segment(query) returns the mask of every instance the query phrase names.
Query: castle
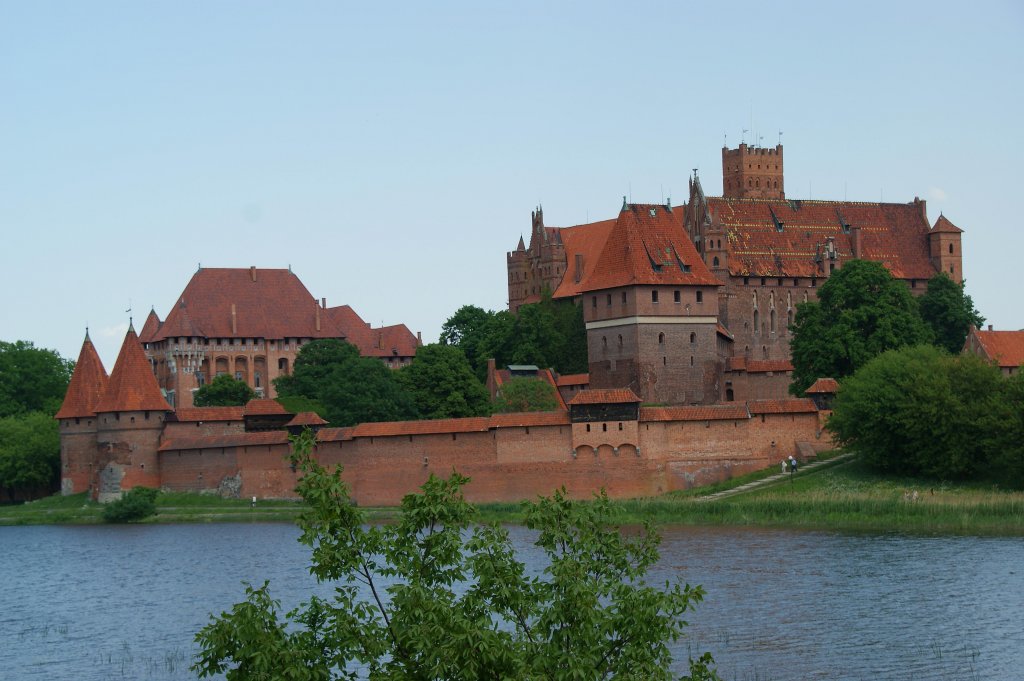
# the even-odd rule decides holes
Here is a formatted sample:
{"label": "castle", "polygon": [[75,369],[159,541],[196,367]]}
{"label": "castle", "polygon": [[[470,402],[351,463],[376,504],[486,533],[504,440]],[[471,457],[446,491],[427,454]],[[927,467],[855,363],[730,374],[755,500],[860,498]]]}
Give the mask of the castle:
{"label": "castle", "polygon": [[563,228],[546,227],[541,207],[533,212],[529,247],[521,236],[517,249],[507,254],[509,310],[537,301],[546,289],[556,299],[570,299],[582,303],[587,330],[591,388],[629,387],[646,402],[676,404],[707,404],[786,396],[791,374],[789,333],[798,303],[816,300],[818,287],[851,258],[880,261],[915,294],[923,293],[931,276],[943,271],[958,283],[962,281],[961,230],[942,215],[929,226],[925,201],[916,198],[907,204],[786,199],[783,171],[783,147],[753,148],[741,143],[738,149],[722,148],[723,196],[707,197],[696,174],[689,181],[689,202],[684,206],[623,203],[619,215],[609,220]]}
{"label": "castle", "polygon": [[[821,379],[800,400],[786,397],[790,372],[788,331],[797,303],[815,299],[817,287],[852,257],[880,261],[914,293],[923,293],[928,279],[940,270],[961,282],[961,231],[942,216],[930,226],[923,201],[898,204],[785,199],[781,146],[771,149],[723,149],[723,197],[706,197],[696,174],[690,179],[687,205],[623,203],[617,217],[567,228],[545,227],[540,207],[533,213],[530,242],[507,254],[509,305],[512,311],[548,292],[581,305],[587,330],[589,375],[548,378],[561,392],[558,411],[430,421],[361,424],[351,428],[333,428],[312,414],[289,414],[271,398],[273,377],[289,372],[301,344],[315,338],[342,338],[395,367],[410,361],[417,343],[404,326],[370,330],[349,308],[318,304],[289,270],[199,270],[164,321],[151,312],[139,336],[130,328],[109,379],[87,335],[60,413],[62,490],[110,500],[135,485],[236,496],[293,497],[296,477],[287,460],[289,432],[310,426],[317,434],[317,455],[324,464],[342,464],[356,503],[393,505],[433,473],[445,475],[455,468],[472,478],[466,497],[476,501],[515,501],[566,486],[571,495],[586,497],[601,486],[613,497],[645,496],[685,488],[774,464],[791,454],[802,460],[830,444],[820,425],[837,384]],[[263,395],[244,407],[194,408],[190,396],[204,381],[224,372],[246,381]],[[506,379],[492,368],[489,374],[495,385]]]}
{"label": "castle", "polygon": [[394,369],[409,364],[422,340],[418,334],[414,336],[404,324],[372,328],[349,306],[327,307],[326,298],[315,299],[290,269],[249,269],[226,268],[201,268],[195,273],[164,320],[151,310],[139,335],[162,392],[171,407],[193,407],[193,393],[216,376],[227,374],[250,385],[259,397],[274,398],[273,379],[289,373],[299,349],[313,339],[333,338],[350,342],[358,348],[362,356],[377,357]]}

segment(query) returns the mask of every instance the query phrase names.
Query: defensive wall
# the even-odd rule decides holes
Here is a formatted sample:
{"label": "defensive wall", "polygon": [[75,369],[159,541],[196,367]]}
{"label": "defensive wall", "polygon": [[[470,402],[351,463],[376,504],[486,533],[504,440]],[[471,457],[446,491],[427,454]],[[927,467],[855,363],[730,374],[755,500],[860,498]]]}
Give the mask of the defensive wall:
{"label": "defensive wall", "polygon": [[[800,458],[829,446],[827,435],[822,433],[817,409],[809,398],[693,407],[642,407],[636,420],[573,423],[568,412],[505,414],[477,418],[364,424],[351,428],[322,428],[317,434],[316,458],[325,466],[341,465],[355,502],[363,506],[397,505],[403,496],[418,489],[431,473],[446,477],[453,469],[472,478],[464,492],[473,502],[512,502],[549,494],[563,485],[571,496],[584,499],[603,487],[612,498],[646,497],[717,481],[774,464],[791,455]],[[230,497],[292,498],[298,474],[291,468],[286,430],[199,435],[202,428],[181,421],[159,446],[156,463],[162,489],[216,493]]]}

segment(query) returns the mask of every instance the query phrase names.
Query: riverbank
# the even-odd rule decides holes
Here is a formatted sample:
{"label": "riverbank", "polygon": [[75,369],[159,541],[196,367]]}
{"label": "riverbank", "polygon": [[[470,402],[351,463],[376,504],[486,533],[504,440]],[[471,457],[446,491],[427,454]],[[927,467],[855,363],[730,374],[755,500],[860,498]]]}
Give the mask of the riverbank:
{"label": "riverbank", "polygon": [[[1024,536],[1024,492],[1002,491],[991,484],[971,483],[955,484],[880,476],[864,468],[857,460],[834,459],[810,471],[802,471],[791,477],[777,475],[774,467],[712,485],[653,498],[615,501],[617,523],[634,524],[649,518],[659,525],[716,525],[757,526],[853,532],[902,532],[907,533]],[[194,494],[161,494],[157,499],[157,513],[143,522],[147,523],[230,522],[294,522],[303,507],[302,502],[261,500],[253,507],[249,501]],[[18,506],[0,507],[0,525],[101,523],[102,506],[80,494],[67,497],[55,496]],[[520,503],[480,505],[481,521],[522,523],[524,516]],[[395,509],[367,509],[372,520],[386,520],[395,516]],[[757,487],[746,488],[753,481],[761,481]],[[726,490],[735,490],[735,494],[721,495]]]}

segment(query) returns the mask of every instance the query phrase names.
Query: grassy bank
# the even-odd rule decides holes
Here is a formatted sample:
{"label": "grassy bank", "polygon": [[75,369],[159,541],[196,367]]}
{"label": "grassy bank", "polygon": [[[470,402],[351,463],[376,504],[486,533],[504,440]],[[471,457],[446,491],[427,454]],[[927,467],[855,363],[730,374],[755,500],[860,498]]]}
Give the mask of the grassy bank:
{"label": "grassy bank", "polygon": [[[878,476],[854,460],[840,461],[725,498],[705,501],[702,497],[775,475],[775,466],[714,485],[655,498],[615,501],[618,522],[630,525],[651,517],[657,524],[748,525],[848,531],[942,534],[1024,535],[1024,492],[1001,491],[990,484],[954,484]],[[300,501],[258,501],[254,509],[248,500],[224,499],[207,495],[172,493],[157,497],[158,514],[144,522],[155,523],[182,522],[293,522],[303,507]],[[100,505],[87,500],[84,494],[65,497],[56,496],[18,506],[0,507],[0,525],[23,524],[74,524],[102,522]],[[481,520],[516,523],[524,520],[521,503],[481,504]],[[395,509],[367,509],[372,520],[385,520],[395,515]]]}

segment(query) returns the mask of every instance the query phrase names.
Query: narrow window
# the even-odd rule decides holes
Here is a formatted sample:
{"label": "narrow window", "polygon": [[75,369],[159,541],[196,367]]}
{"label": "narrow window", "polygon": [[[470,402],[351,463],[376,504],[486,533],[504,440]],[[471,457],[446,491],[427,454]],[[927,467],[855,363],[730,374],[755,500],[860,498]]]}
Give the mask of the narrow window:
{"label": "narrow window", "polygon": [[692,344],[696,343],[696,333],[691,331],[690,336],[690,343]]}
{"label": "narrow window", "polygon": [[658,337],[658,341],[659,345],[663,345],[664,344],[664,340],[665,338],[664,333],[659,333]]}
{"label": "narrow window", "polygon": [[602,423],[602,430],[603,432],[607,432],[607,423]]}
{"label": "narrow window", "polygon": [[698,303],[702,303],[703,293],[703,292],[698,290],[697,292],[696,290],[696,302]]}
{"label": "narrow window", "polygon": [[719,264],[719,259],[716,255],[713,259],[713,267],[718,267],[720,263]]}
{"label": "narrow window", "polygon": [[675,290],[674,293],[674,302],[676,303],[680,303],[681,301],[681,293],[679,290]]}
{"label": "narrow window", "polygon": [[624,290],[621,294],[621,302],[624,306],[627,302],[627,294]]}
{"label": "narrow window", "polygon": [[597,306],[597,298],[596,296],[592,296],[592,308],[596,308]]}
{"label": "narrow window", "polygon": [[953,254],[954,253],[954,249],[953,244],[949,244],[948,248],[949,252],[949,254]]}
{"label": "narrow window", "polygon": [[656,290],[652,290],[651,294],[652,302],[653,303],[658,303],[658,291]]}
{"label": "narrow window", "polygon": [[610,307],[612,304],[612,295],[609,293],[606,298],[606,305]]}

